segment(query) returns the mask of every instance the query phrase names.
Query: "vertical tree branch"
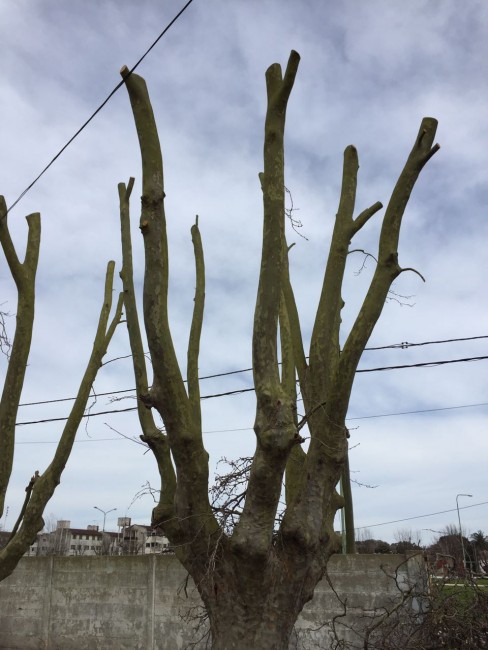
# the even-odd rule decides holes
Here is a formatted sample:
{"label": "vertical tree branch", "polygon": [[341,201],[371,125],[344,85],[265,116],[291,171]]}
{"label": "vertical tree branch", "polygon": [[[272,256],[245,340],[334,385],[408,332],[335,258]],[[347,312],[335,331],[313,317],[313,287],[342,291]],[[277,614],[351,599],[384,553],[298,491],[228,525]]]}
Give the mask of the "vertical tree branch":
{"label": "vertical tree branch", "polygon": [[172,463],[168,439],[156,426],[151,410],[146,407],[141,398],[147,395],[149,391],[145,359],[138,316],[133,277],[132,247],[130,229],[130,198],[135,178],[130,178],[127,188],[123,182],[118,185],[120,212],[123,267],[120,274],[123,283],[126,318],[132,357],[137,396],[137,404],[139,420],[143,434],[141,438],[151,449],[157,462],[161,481],[161,486],[159,503],[153,511],[152,520],[153,525],[157,525],[167,520],[166,527],[176,533],[177,521],[174,517],[174,498],[176,486],[176,477]]}
{"label": "vertical tree branch", "polygon": [[253,370],[257,404],[256,417],[254,429],[256,434],[256,450],[251,468],[246,500],[241,518],[234,531],[232,542],[236,549],[250,557],[265,559],[270,545],[286,461],[296,436],[296,404],[283,388],[280,381],[277,354],[277,332],[283,280],[285,251],[284,246],[285,197],[284,168],[284,134],[287,102],[294,83],[300,58],[297,52],[291,51],[284,77],[278,64],[271,65],[266,72],[266,80],[268,103],[265,124],[264,159],[264,171],[260,174],[264,212],[262,255],[253,330]]}
{"label": "vertical tree branch", "polygon": [[60,481],[62,473],[69,458],[80,422],[84,414],[92,386],[116,327],[120,321],[123,304],[123,294],[119,295],[114,317],[108,326],[108,320],[111,312],[113,279],[115,262],[108,262],[103,303],[91,355],[70,413],[65,425],[53,459],[43,474],[37,477],[31,488],[30,497],[26,502],[21,525],[16,533],[9,541],[6,547],[0,551],[0,581],[10,574],[44,525],[43,514],[44,509]]}
{"label": "vertical tree branch", "polygon": [[301,464],[301,482],[293,481],[294,503],[285,515],[282,528],[285,536],[298,542],[301,546],[312,548],[319,543],[330,549],[335,545],[332,526],[334,515],[342,500],[330,496],[335,494],[335,489],[347,451],[346,432],[344,424],[348,401],[341,403],[340,377],[338,371],[340,353],[339,336],[343,303],[341,292],[350,241],[354,235],[382,205],[376,204],[360,215],[355,222],[353,217],[357,188],[358,156],[355,147],[349,145],[344,152],[343,174],[340,199],[328,256],[321,294],[313,329],[310,350],[310,367],[299,378],[311,435],[310,445],[306,458],[294,459],[294,465]]}
{"label": "vertical tree branch", "polygon": [[288,257],[290,248],[286,248],[286,241],[284,245],[287,250],[284,262],[284,272],[282,289],[290,331],[290,335],[293,351],[294,362],[302,390],[302,392],[306,384],[306,374],[308,370],[308,366],[305,355],[299,317],[293,290],[290,279],[289,272],[289,262]]}
{"label": "vertical tree branch", "polygon": [[[344,150],[343,172],[341,192],[338,211],[336,217],[321,293],[313,330],[310,349],[310,365],[315,378],[314,383],[320,386],[322,391],[326,391],[336,371],[340,353],[339,338],[343,301],[341,293],[349,246],[351,239],[370,217],[382,207],[382,203],[377,203],[362,214],[355,222],[353,216],[355,206],[357,182],[357,175],[359,167],[357,149],[351,145]],[[320,402],[320,396],[315,396],[316,400]]]}
{"label": "vertical tree branch", "polygon": [[[356,149],[348,147],[345,152],[341,198],[334,228],[321,296],[312,337],[307,387],[312,404],[325,403],[324,408],[314,413],[310,419],[311,443],[307,454],[305,470],[298,497],[284,517],[282,526],[283,534],[289,538],[299,540],[302,545],[312,547],[327,528],[331,531],[334,509],[340,505],[339,500],[329,498],[347,460],[347,446],[345,420],[356,369],[365,346],[382,310],[391,283],[402,270],[399,266],[397,248],[402,217],[411,192],[422,168],[439,147],[432,147],[437,122],[431,118],[425,118],[412,151],[396,185],[386,211],[381,232],[377,268],[364,302],[342,352],[339,347],[340,311],[342,307],[341,291],[349,243],[358,231],[381,206],[378,202],[363,212],[354,220],[353,215],[358,166]],[[315,515],[322,505],[325,516],[322,527]]]}
{"label": "vertical tree branch", "polygon": [[192,226],[191,231],[195,259],[196,273],[196,285],[193,312],[188,349],[187,369],[188,391],[191,411],[195,426],[201,429],[201,413],[198,366],[201,333],[202,329],[205,297],[205,272],[203,248],[198,223],[198,216],[196,216],[196,223]]}
{"label": "vertical tree branch", "polygon": [[107,265],[104,293],[104,298],[91,354],[78,390],[77,395],[65,425],[52,462],[44,474],[39,478],[34,487],[33,494],[47,483],[55,487],[58,478],[61,474],[69,457],[78,427],[85,412],[86,406],[92,387],[106,351],[121,317],[124,297],[122,292],[119,296],[114,315],[109,325],[109,319],[112,306],[113,281],[115,266],[115,262],[111,261]]}
{"label": "vertical tree branch", "polygon": [[0,195],[0,242],[12,275],[17,287],[18,297],[15,332],[0,403],[0,518],[3,513],[6,492],[11,474],[14,455],[15,425],[31,345],[35,306],[35,282],[39,253],[41,229],[40,213],[33,213],[27,217],[29,233],[24,261],[20,263],[11,238],[7,221],[7,209],[4,198]]}
{"label": "vertical tree branch", "polygon": [[263,195],[264,218],[263,227],[263,245],[253,332],[253,362],[254,380],[258,402],[271,391],[276,391],[279,385],[279,377],[277,361],[277,330],[284,258],[283,242],[284,238],[285,197],[284,168],[284,134],[287,102],[295,79],[300,58],[296,52],[292,51],[283,80],[280,67],[277,63],[269,67],[266,73],[266,80],[268,103],[265,124],[264,171],[260,176]]}
{"label": "vertical tree branch", "polygon": [[[281,355],[282,363],[282,386],[292,403],[296,405],[297,400],[296,383],[295,352],[298,343],[297,336],[301,339],[300,332],[296,330],[299,323],[295,322],[295,330],[293,331],[288,311],[288,305],[283,293],[280,308],[279,322],[280,326]],[[297,430],[296,441],[288,456],[285,471],[285,503],[289,505],[297,492],[302,476],[306,455],[301,446],[303,440],[298,434],[298,419],[297,410],[295,405],[295,417],[294,422]],[[284,283],[289,279],[286,272]],[[294,298],[291,291],[291,297],[294,307]],[[292,290],[288,280],[289,290]],[[298,318],[296,311],[294,315]]]}
{"label": "vertical tree branch", "polygon": [[[163,419],[178,477],[175,493],[175,512],[188,539],[193,539],[193,544],[208,544],[210,538],[218,529],[218,525],[212,513],[208,496],[208,454],[204,448],[201,427],[193,416],[174,348],[169,324],[167,303],[169,262],[164,197],[163,169],[161,151],[155,119],[145,81],[136,74],[128,74],[128,69],[124,66],[121,71],[129,96],[139,141],[142,160],[143,176],[142,208],[140,226],[144,241],[146,267],[144,279],[143,304],[145,326],[155,379],[146,404],[156,407]],[[194,384],[192,390],[195,397]]]}
{"label": "vertical tree branch", "polygon": [[344,384],[344,396],[348,399],[359,360],[382,310],[392,283],[402,270],[398,262],[398,245],[401,225],[404,212],[412,191],[421,171],[430,158],[439,150],[439,145],[433,145],[438,122],[433,118],[426,117],[422,121],[417,138],[393,191],[384,216],[379,242],[378,263],[368,291],[355,322],[347,339],[341,356],[340,371]]}
{"label": "vertical tree branch", "polygon": [[124,66],[121,71],[128,91],[140,146],[143,172],[143,193],[141,198],[142,208],[140,222],[140,228],[143,235],[146,261],[146,270],[144,278],[143,303],[145,325],[151,357],[153,363],[154,379],[151,397],[155,405],[162,414],[168,433],[183,429],[189,433],[191,429],[189,418],[188,399],[175,352],[169,325],[167,300],[168,292],[169,259],[164,204],[164,190],[163,167],[159,138],[146,84],[143,78],[135,74],[127,75],[129,70]]}

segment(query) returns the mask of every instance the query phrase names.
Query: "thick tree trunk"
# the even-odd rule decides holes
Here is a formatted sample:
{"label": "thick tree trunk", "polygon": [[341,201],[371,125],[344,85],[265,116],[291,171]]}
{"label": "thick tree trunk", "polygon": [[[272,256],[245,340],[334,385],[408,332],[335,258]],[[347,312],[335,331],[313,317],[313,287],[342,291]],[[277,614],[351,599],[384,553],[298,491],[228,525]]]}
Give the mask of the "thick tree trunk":
{"label": "thick tree trunk", "polygon": [[239,559],[232,554],[216,563],[211,572],[206,574],[197,584],[208,614],[212,641],[212,650],[287,650],[296,621],[305,603],[312,599],[315,586],[322,576],[331,550],[329,545],[329,553],[322,552],[303,558],[295,554],[277,552],[275,548],[270,554],[265,566],[244,561],[241,566]]}
{"label": "thick tree trunk", "polygon": [[294,624],[298,615],[290,615],[288,608],[280,611],[275,608],[266,611],[254,609],[236,612],[234,608],[221,608],[212,625],[213,635],[212,650],[250,650],[287,650],[288,648]]}

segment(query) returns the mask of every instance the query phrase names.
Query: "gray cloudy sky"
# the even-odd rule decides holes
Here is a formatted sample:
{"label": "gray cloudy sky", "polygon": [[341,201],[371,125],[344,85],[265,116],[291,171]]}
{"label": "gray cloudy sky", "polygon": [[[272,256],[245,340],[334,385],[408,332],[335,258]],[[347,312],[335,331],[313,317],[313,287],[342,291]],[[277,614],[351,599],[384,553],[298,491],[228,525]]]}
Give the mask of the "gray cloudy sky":
{"label": "gray cloudy sky", "polygon": [[[369,346],[488,335],[487,267],[488,129],[488,5],[482,0],[445,0],[388,1],[196,0],[138,68],[148,83],[163,145],[171,260],[171,317],[177,350],[184,366],[194,287],[193,257],[189,228],[199,213],[207,267],[207,298],[200,364],[202,376],[250,367],[252,318],[260,256],[262,140],[265,105],[264,70],[275,61],[285,66],[292,47],[302,58],[287,117],[286,178],[308,242],[291,231],[293,278],[305,339],[310,335],[338,198],[343,149],[352,142],[361,156],[357,212],[378,200],[386,203],[424,115],[438,118],[441,149],[423,171],[406,213],[399,254],[402,265],[417,268],[428,280],[424,285],[416,274],[403,274],[393,289],[415,306],[388,302]],[[470,532],[488,527],[487,489],[487,360],[358,375],[350,405],[353,478],[377,488],[354,487],[356,524],[389,541],[399,527],[436,530],[458,519],[454,512],[379,527],[373,525],[455,508],[457,493],[473,493],[473,499],[461,497],[463,526]],[[23,403],[74,396],[89,354],[101,302],[106,261],[113,258],[120,267],[117,183],[137,177],[132,206],[138,284],[144,269],[137,221],[141,171],[136,136],[126,92],[123,87],[10,214],[11,228],[20,251],[25,246],[25,214],[40,210],[43,228],[35,331]],[[132,66],[184,3],[180,1],[21,0],[0,3],[1,189],[9,206],[117,84],[121,65]],[[132,500],[146,480],[157,486],[156,464],[143,448],[117,435],[109,426],[130,437],[140,434],[132,413],[95,416],[79,431],[73,455],[46,513],[80,526],[102,521],[94,506],[110,510],[106,527],[115,529],[117,516],[129,515],[137,522],[149,522],[151,499]],[[203,402],[205,440],[213,468],[218,458],[252,454],[254,399],[249,393]],[[19,427],[14,472],[7,500],[6,528],[14,523],[31,473],[48,465],[63,423],[55,422]],[[364,353],[362,369],[487,355],[487,339]],[[361,255],[351,256],[344,293],[343,332],[346,336],[374,268],[369,259],[360,275]],[[132,388],[131,362],[126,358],[103,367],[95,385],[97,393]],[[20,408],[19,422],[67,416],[69,401]],[[201,382],[203,395],[250,387],[250,372]],[[0,262],[0,294],[3,308],[15,314],[16,296],[3,256]],[[381,212],[356,241],[356,247],[375,251]],[[119,327],[107,359],[129,354],[125,326]],[[115,402],[99,396],[92,412],[135,406],[133,401]],[[371,418],[379,415],[462,406],[467,408]]]}

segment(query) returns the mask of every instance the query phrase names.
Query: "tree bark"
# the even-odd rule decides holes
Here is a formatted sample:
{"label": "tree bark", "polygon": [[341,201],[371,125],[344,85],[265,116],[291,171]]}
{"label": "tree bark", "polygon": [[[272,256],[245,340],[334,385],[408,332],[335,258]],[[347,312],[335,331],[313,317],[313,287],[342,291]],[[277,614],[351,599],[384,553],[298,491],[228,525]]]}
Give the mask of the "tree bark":
{"label": "tree bark", "polygon": [[18,298],[15,333],[0,404],[0,519],[3,514],[5,497],[13,466],[15,435],[15,425],[31,344],[34,318],[35,296],[35,280],[39,255],[41,229],[40,214],[35,212],[27,217],[28,229],[28,238],[24,262],[20,262],[14,247],[7,224],[7,207],[3,196],[0,196],[0,242],[18,291]]}
{"label": "tree bark", "polygon": [[[44,526],[43,511],[58,485],[72,449],[78,428],[85,411],[90,392],[106,351],[122,313],[123,295],[120,295],[113,319],[109,325],[109,317],[111,312],[113,279],[115,263],[109,262],[107,269],[103,302],[92,352],[75,400],[55,452],[52,462],[42,474],[36,471],[26,488],[26,497],[7,545],[0,552],[0,581],[10,575],[39,532]],[[29,233],[24,263],[19,261],[8,230],[5,200],[0,196],[0,241],[18,290],[17,323],[0,405],[0,517],[12,469],[15,438],[15,423],[26,371],[34,322],[35,280],[40,244],[40,215],[36,213],[28,216]]]}
{"label": "tree bark", "polygon": [[[381,313],[390,285],[403,270],[398,263],[398,237],[405,207],[421,169],[439,147],[432,145],[437,122],[425,117],[414,146],[388,204],[380,238],[377,270],[343,350],[340,345],[342,286],[350,244],[356,234],[383,205],[377,202],[354,218],[359,163],[356,149],[351,145],[345,149],[341,195],[307,360],[288,268],[288,249],[285,237],[284,131],[287,105],[301,58],[292,50],[284,75],[278,63],[271,66],[266,73],[267,103],[264,143],[264,169],[260,176],[264,211],[262,255],[253,329],[253,373],[257,404],[255,421],[256,449],[251,465],[244,506],[239,520],[230,535],[219,527],[208,500],[208,456],[203,445],[198,382],[198,356],[205,294],[203,252],[197,221],[192,230],[196,267],[196,292],[188,354],[188,387],[186,391],[172,342],[167,306],[169,256],[166,228],[162,158],[155,120],[145,82],[125,67],[121,69],[130,98],[142,156],[143,180],[141,227],[145,245],[144,319],[154,373],[153,387],[148,390],[138,332],[128,238],[128,188],[119,185],[124,253],[124,290],[134,309],[127,319],[141,404],[157,410],[163,418],[166,433],[146,434],[154,429],[140,403],[139,410],[144,436],[156,457],[162,477],[161,501],[153,513],[153,522],[161,525],[196,584],[206,608],[214,650],[287,649],[295,620],[324,574],[329,557],[340,548],[340,540],[333,530],[334,516],[345,500],[335,490],[342,473],[347,471],[348,433],[345,422],[354,376],[363,350]],[[305,411],[304,421],[297,421],[296,376],[299,383]],[[278,527],[276,521],[285,473],[286,510]],[[302,427],[307,423],[311,439],[307,452],[303,448]]]}
{"label": "tree bark", "polygon": [[[144,322],[154,375],[153,384],[148,394],[140,396],[147,407],[156,409],[163,419],[167,438],[178,479],[174,485],[173,508],[159,508],[160,519],[152,524],[163,526],[179,557],[185,566],[192,568],[195,555],[204,557],[213,547],[220,531],[210,506],[208,495],[208,455],[204,447],[201,428],[199,397],[196,387],[196,370],[198,366],[199,339],[203,317],[203,259],[197,223],[192,230],[197,270],[197,288],[194,313],[188,352],[189,390],[187,394],[174,348],[169,322],[167,299],[168,293],[169,260],[164,201],[165,196],[162,157],[156,124],[145,81],[124,66],[121,70],[129,96],[140,146],[143,169],[140,228],[143,236],[146,262],[143,295]],[[151,447],[160,466],[169,462],[163,445]]]}

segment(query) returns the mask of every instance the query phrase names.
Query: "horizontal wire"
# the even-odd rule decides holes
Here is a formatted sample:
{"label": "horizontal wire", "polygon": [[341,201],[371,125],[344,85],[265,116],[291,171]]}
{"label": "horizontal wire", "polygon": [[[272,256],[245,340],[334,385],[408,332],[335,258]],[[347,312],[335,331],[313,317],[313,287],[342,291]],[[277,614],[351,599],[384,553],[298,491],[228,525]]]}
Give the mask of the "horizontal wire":
{"label": "horizontal wire", "polygon": [[[394,366],[373,368],[367,369],[357,370],[356,373],[367,372],[389,371],[399,369],[425,367],[432,367],[455,363],[484,360],[488,359],[488,356],[433,362],[427,362],[415,364]],[[254,391],[254,387],[201,396],[200,400],[204,400],[240,394]],[[100,415],[104,415],[123,412],[137,411],[137,407],[130,407],[125,409],[114,409],[106,411],[91,413],[87,413],[82,416],[84,418],[95,417]],[[64,421],[68,419],[67,417],[62,417],[58,418],[49,418],[33,421],[17,422],[16,425],[21,426],[60,421]],[[97,394],[96,397],[103,395],[104,394]]]}
{"label": "horizontal wire", "polygon": [[483,403],[479,403],[460,405],[445,407],[441,407],[415,410],[399,412],[378,414],[363,416],[346,418],[346,421],[371,419],[376,418],[399,416],[401,415],[420,414],[451,410],[488,406],[488,401]]}
{"label": "horizontal wire", "polygon": [[[410,343],[406,342],[377,347],[365,348],[365,351],[374,351],[388,349],[405,349],[409,347],[446,343],[467,341],[483,339],[488,339],[488,335],[461,338],[457,338],[416,343]],[[245,373],[252,371],[252,367],[248,368],[240,369],[225,372],[212,374],[199,377],[199,381]],[[68,397],[48,400],[21,403],[18,407],[23,407],[56,403],[67,401],[74,401],[77,397]],[[135,388],[98,393],[96,397],[100,397],[131,392],[135,392]],[[440,362],[431,362],[435,364],[452,363],[463,361],[479,360],[487,357],[474,357],[469,359]],[[393,366],[385,369],[399,369],[405,367],[415,367],[416,364],[407,366]],[[377,369],[361,369],[356,372],[371,372]],[[127,354],[127,359],[131,356]],[[234,394],[233,392],[228,394]]]}
{"label": "horizontal wire", "polygon": [[469,337],[459,338],[455,338],[442,340],[438,340],[415,343],[403,342],[398,344],[394,344],[386,346],[373,347],[365,348],[365,351],[373,351],[378,350],[399,348],[400,349],[406,349],[411,347],[415,347],[436,344],[442,344],[456,342],[470,341],[472,340],[487,339],[488,335],[484,335],[480,336]]}
{"label": "horizontal wire", "polygon": [[424,362],[413,364],[406,364],[376,368],[357,369],[355,373],[363,373],[401,369],[409,368],[428,367],[435,367],[449,364],[479,361],[488,359],[488,356],[484,356],[472,357],[439,361],[431,362]]}
{"label": "horizontal wire", "polygon": [[[457,508],[452,508],[454,509],[450,509],[427,514],[419,515],[415,516],[381,523],[371,524],[364,526],[355,527],[355,530],[359,530],[369,528],[376,527],[408,521],[433,516],[440,514],[444,514],[452,512],[457,512]],[[488,504],[488,501],[475,504],[464,506],[459,506],[459,510],[471,508],[480,506]]]}
{"label": "horizontal wire", "polygon": [[7,210],[5,214],[0,216],[5,217],[22,199],[34,186],[68,147],[88,125],[94,118],[105,106],[115,94],[125,83],[127,79],[135,70],[154,47],[184,12],[194,0],[189,0],[165,28],[124,77],[115,87],[84,123],[56,154],[37,176],[21,193],[18,197]]}
{"label": "horizontal wire", "polygon": [[[399,416],[417,414],[421,414],[444,411],[488,406],[488,402],[483,403],[469,404],[444,407],[438,407],[427,409],[412,410],[408,411],[370,415],[346,418],[346,422],[353,421],[377,418]],[[202,434],[227,433],[242,431],[252,431],[253,427],[246,427],[242,428],[238,428],[218,430],[213,430],[203,431]],[[127,409],[113,410],[88,414],[84,415],[85,418],[101,415],[126,412],[129,411],[135,411],[137,407],[132,407]],[[18,426],[23,425],[36,424],[64,420],[67,418],[57,418],[30,422],[18,423]],[[18,444],[27,444],[27,442],[19,442]],[[112,438],[109,440],[114,440],[118,438]],[[37,442],[33,440],[33,444]],[[50,441],[42,441],[45,442],[52,442]],[[92,441],[98,441],[98,439]]]}

